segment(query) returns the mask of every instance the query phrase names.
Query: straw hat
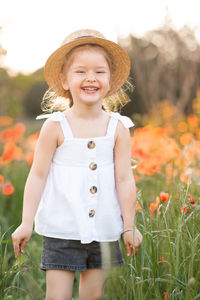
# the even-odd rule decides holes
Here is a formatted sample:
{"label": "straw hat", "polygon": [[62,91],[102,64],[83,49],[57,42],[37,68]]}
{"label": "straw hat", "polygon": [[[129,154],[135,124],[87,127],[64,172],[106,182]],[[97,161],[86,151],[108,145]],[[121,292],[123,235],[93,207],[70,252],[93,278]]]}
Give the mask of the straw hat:
{"label": "straw hat", "polygon": [[90,43],[99,45],[103,47],[110,55],[112,59],[114,66],[114,72],[112,73],[112,77],[111,88],[107,96],[109,96],[117,91],[125,82],[129,74],[130,70],[130,60],[128,54],[117,44],[111,41],[106,39],[100,32],[94,30],[88,29],[84,29],[73,32],[65,38],[60,47],[49,56],[44,67],[44,76],[47,83],[59,96],[66,97],[66,92],[61,85],[60,76],[61,70],[64,63],[66,54],[72,49],[77,46],[86,44]]}

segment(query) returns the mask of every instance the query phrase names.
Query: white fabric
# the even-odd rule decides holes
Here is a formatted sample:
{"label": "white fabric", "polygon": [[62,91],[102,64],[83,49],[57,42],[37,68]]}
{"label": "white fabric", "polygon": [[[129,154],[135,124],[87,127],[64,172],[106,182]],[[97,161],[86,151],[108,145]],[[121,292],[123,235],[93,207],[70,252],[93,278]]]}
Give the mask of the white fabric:
{"label": "white fabric", "polygon": [[[115,132],[118,120],[120,120],[126,128],[134,126],[130,118],[126,117],[114,112],[110,112],[110,119],[106,136],[90,138],[74,138],[68,122],[63,112],[53,112],[55,113],[38,116],[36,119],[49,118],[53,121],[59,121],[65,137],[64,142],[55,151],[50,168],[45,187],[35,217],[35,230],[38,234],[50,237],[79,240],[83,243],[89,243],[93,241],[115,241],[119,239],[123,230],[123,223],[115,186],[113,153]],[[96,162],[97,166],[96,170],[91,170],[88,165],[92,162]],[[94,148],[90,149],[87,145],[90,140],[96,144]],[[90,191],[91,186],[97,186],[97,192],[93,194]],[[95,214],[92,218],[89,215],[90,210],[95,210]]]}

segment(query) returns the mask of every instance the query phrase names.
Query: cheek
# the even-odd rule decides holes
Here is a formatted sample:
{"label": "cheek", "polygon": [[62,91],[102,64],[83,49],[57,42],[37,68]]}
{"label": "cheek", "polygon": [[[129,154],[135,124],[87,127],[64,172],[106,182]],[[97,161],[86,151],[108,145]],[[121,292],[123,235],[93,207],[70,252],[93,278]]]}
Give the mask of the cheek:
{"label": "cheek", "polygon": [[80,79],[77,75],[76,77],[72,76],[73,77],[70,77],[68,81],[69,83],[69,87],[71,88],[76,87],[80,85]]}

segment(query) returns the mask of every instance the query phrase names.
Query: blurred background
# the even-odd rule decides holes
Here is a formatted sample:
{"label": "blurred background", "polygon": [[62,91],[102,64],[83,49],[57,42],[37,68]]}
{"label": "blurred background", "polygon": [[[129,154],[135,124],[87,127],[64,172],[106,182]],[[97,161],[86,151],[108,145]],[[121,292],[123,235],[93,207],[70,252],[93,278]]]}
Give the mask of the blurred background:
{"label": "blurred background", "polygon": [[133,101],[124,108],[123,112],[130,116],[134,113],[147,113],[162,101],[167,99],[171,104],[176,106],[179,111],[187,114],[193,112],[192,101],[196,96],[199,87],[200,57],[199,47],[200,31],[200,19],[198,15],[200,6],[199,1],[172,1],[168,0],[136,1],[126,0],[122,2],[109,1],[93,2],[87,0],[83,2],[79,1],[69,2],[65,0],[51,1],[30,1],[22,0],[16,1],[8,0],[1,4],[0,17],[0,114],[15,117],[32,117],[40,113],[40,105],[41,99],[47,87],[43,75],[43,65],[50,54],[59,46],[66,35],[75,30],[82,28],[93,28],[101,31],[108,38],[118,43],[125,48],[130,56],[132,64],[131,76],[135,86],[135,91],[129,95]]}

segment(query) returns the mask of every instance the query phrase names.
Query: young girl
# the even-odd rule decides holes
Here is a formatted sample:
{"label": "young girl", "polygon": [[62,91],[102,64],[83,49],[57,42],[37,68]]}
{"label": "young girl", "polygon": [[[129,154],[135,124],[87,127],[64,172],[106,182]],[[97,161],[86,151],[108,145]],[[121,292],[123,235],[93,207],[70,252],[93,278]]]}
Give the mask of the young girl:
{"label": "young girl", "polygon": [[72,298],[73,284],[75,271],[80,271],[79,295],[81,300],[101,299],[105,282],[110,268],[124,265],[119,240],[122,234],[128,257],[136,255],[142,241],[142,237],[139,231],[135,228],[134,223],[136,192],[131,166],[129,128],[133,126],[131,119],[110,110],[116,110],[117,104],[129,101],[121,87],[126,81],[130,70],[130,61],[126,52],[117,44],[108,40],[99,32],[87,29],[74,32],[65,39],[61,47],[56,50],[47,60],[44,71],[45,78],[51,89],[45,96],[42,105],[44,110],[54,113],[38,116],[37,119],[47,118],[42,127],[35,151],[34,160],[25,187],[24,194],[22,222],[12,235],[15,257],[24,252],[25,247],[31,236],[34,222],[36,232],[43,236],[43,247],[42,260],[40,268],[46,271],[46,300],[64,300]]}

